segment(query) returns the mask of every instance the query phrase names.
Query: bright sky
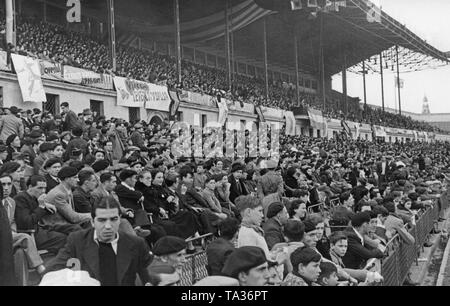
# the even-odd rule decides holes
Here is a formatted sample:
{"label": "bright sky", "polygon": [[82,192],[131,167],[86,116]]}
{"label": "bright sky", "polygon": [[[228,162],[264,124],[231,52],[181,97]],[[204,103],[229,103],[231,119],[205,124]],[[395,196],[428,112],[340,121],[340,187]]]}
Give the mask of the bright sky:
{"label": "bright sky", "polygon": [[[383,10],[423,39],[439,50],[445,52],[450,51],[450,0],[371,0],[376,4],[381,4]],[[450,113],[450,65],[439,68],[402,74],[399,77],[405,81],[401,92],[402,104],[402,110],[418,113],[422,113],[423,97],[427,95],[431,113]],[[381,105],[381,83],[379,74],[366,74],[367,104]],[[397,92],[395,85],[395,74],[389,69],[384,71],[385,106],[398,109]],[[348,96],[360,97],[363,102],[363,84],[362,75],[347,73],[347,80]],[[342,80],[341,75],[334,75],[333,80],[333,89],[342,92]]]}

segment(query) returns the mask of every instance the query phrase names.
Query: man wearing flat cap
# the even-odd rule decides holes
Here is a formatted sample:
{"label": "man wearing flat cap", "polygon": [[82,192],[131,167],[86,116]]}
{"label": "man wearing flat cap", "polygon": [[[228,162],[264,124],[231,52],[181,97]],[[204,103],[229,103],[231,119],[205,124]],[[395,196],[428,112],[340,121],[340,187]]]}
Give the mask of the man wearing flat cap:
{"label": "man wearing flat cap", "polygon": [[262,286],[266,285],[269,279],[268,263],[264,252],[261,248],[253,246],[244,246],[237,249],[232,253],[228,257],[222,270],[222,273],[227,276],[237,279],[240,286]]}
{"label": "man wearing flat cap", "polygon": [[159,239],[155,244],[151,252],[156,256],[152,262],[149,267],[148,266],[149,271],[154,270],[162,266],[170,266],[174,268],[181,275],[182,268],[186,261],[185,257],[186,253],[187,244],[185,240],[181,238],[174,236],[166,236]]}
{"label": "man wearing flat cap", "polygon": [[63,227],[74,228],[87,227],[90,225],[91,217],[91,213],[79,213],[75,211],[75,205],[72,190],[76,188],[78,184],[78,171],[75,167],[65,166],[59,171],[58,176],[61,182],[61,183],[50,191],[47,195],[45,201],[56,206],[57,213],[46,218],[44,223],[53,227]]}
{"label": "man wearing flat cap", "polygon": [[285,242],[283,231],[283,227],[286,223],[288,219],[288,213],[286,207],[282,203],[278,202],[273,202],[275,203],[270,204],[268,208],[267,215],[268,220],[264,222],[263,227],[264,233],[264,237],[270,250],[271,249],[275,244]]}
{"label": "man wearing flat cap", "polygon": [[245,166],[239,163],[234,163],[231,167],[231,173],[228,177],[228,181],[230,184],[230,195],[229,197],[230,201],[234,203],[236,198],[242,195],[247,195],[248,193],[246,188],[245,185],[241,179]]}
{"label": "man wearing flat cap", "polygon": [[13,106],[8,110],[12,113],[1,117],[0,120],[0,141],[1,139],[4,143],[5,142],[7,138],[11,135],[15,134],[19,136],[20,139],[22,139],[24,135],[24,127],[23,123],[21,119],[16,116],[19,111],[18,107]]}

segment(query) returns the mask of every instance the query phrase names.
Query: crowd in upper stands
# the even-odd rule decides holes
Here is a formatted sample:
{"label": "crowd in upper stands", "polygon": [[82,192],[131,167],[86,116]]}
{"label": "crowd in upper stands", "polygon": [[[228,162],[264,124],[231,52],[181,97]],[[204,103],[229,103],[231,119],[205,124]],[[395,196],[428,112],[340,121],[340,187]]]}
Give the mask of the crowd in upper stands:
{"label": "crowd in upper stands", "polygon": [[[13,283],[12,249],[24,249],[28,266],[42,276],[42,284],[67,282],[64,273],[69,258],[80,259],[82,284],[113,285],[134,285],[138,274],[141,283],[157,285],[180,283],[187,255],[199,252],[195,239],[204,235],[213,235],[216,239],[206,247],[208,276],[198,284],[235,285],[331,286],[338,285],[370,285],[382,280],[376,262],[386,256],[388,241],[397,234],[407,244],[415,243],[415,238],[409,232],[422,212],[435,204],[434,200],[446,191],[448,167],[450,160],[448,143],[373,143],[368,141],[344,139],[344,133],[333,139],[316,139],[303,136],[280,136],[280,159],[218,157],[206,159],[187,156],[176,158],[171,154],[170,145],[173,138],[166,125],[157,126],[141,122],[130,123],[118,118],[105,118],[87,109],[79,115],[73,112],[66,101],[61,106],[62,113],[55,115],[36,109],[4,108],[0,120],[0,179],[1,185],[0,230],[0,284]],[[49,262],[44,263],[38,250],[46,250],[55,257]]]}
{"label": "crowd in upper stands", "polygon": [[384,112],[368,107],[364,110],[357,99],[349,99],[347,106],[343,105],[342,95],[333,94],[326,97],[326,103],[317,95],[305,93],[300,93],[300,105],[297,102],[295,86],[279,80],[269,81],[269,94],[266,99],[264,78],[246,76],[234,73],[231,90],[229,87],[226,74],[223,70],[183,60],[182,65],[182,83],[178,84],[175,58],[146,50],[140,50],[133,48],[119,45],[117,55],[117,71],[112,71],[107,44],[81,33],[69,31],[61,26],[53,24],[46,23],[41,20],[18,18],[17,31],[17,45],[13,51],[43,59],[54,61],[99,72],[104,72],[154,83],[165,84],[169,86],[201,93],[214,95],[219,94],[232,100],[280,109],[289,110],[296,106],[308,106],[321,110],[325,117],[349,120],[361,123],[375,124],[384,126],[427,131],[439,131],[427,123],[417,121],[405,116]]}

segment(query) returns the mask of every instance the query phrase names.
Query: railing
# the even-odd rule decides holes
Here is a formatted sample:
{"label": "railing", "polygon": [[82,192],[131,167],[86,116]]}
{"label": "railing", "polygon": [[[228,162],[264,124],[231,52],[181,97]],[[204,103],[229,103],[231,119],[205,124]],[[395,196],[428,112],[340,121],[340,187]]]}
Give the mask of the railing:
{"label": "railing", "polygon": [[[440,212],[446,210],[449,206],[449,202],[447,198],[447,194],[442,194],[440,198],[436,199],[434,205],[426,210],[420,217],[415,226],[408,231],[415,239],[415,244],[407,244],[403,242],[398,234],[391,239],[388,243],[386,251],[389,255],[382,260],[381,273],[384,279],[384,286],[401,286],[405,280],[413,263],[417,261],[420,251],[426,241],[428,235],[434,227],[435,223],[439,217]],[[439,205],[436,201],[440,201]]]}

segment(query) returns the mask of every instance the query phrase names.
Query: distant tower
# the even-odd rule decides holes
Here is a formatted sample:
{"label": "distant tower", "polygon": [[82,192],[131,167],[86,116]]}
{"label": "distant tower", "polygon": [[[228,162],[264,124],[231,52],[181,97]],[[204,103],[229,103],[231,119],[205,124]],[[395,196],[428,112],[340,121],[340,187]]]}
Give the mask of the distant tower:
{"label": "distant tower", "polygon": [[430,114],[430,112],[428,100],[425,94],[423,101],[423,107],[422,114]]}

